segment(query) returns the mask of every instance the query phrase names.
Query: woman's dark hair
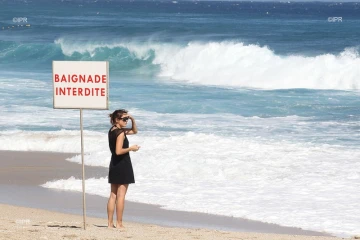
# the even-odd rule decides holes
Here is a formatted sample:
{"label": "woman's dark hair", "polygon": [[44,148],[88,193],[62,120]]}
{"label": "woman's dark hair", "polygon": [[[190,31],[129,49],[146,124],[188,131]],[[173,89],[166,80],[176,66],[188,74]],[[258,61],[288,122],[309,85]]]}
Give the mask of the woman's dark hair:
{"label": "woman's dark hair", "polygon": [[116,124],[116,119],[120,119],[124,113],[127,113],[128,111],[124,109],[118,109],[120,110],[115,110],[113,113],[109,114],[111,124],[113,125]]}

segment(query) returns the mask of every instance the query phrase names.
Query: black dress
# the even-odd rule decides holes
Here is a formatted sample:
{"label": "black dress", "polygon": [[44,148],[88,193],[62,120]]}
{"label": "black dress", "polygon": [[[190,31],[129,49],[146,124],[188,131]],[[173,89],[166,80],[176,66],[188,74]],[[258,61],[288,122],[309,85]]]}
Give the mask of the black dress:
{"label": "black dress", "polygon": [[[115,148],[116,150],[116,143],[117,137],[121,134],[122,130],[118,128],[111,130],[115,127],[111,127],[108,134],[109,146],[110,150],[112,154],[110,163],[109,168],[108,182],[115,184],[128,184],[135,183],[133,170],[129,152],[121,155],[116,155]],[[129,148],[129,142],[124,131],[125,137],[123,143],[123,148]]]}

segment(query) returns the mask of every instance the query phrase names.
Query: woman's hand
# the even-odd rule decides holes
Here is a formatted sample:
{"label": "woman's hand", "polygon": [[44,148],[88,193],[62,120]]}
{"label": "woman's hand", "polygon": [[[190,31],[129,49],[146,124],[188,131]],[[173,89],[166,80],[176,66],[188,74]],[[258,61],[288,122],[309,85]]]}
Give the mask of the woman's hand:
{"label": "woman's hand", "polygon": [[136,145],[134,145],[130,147],[131,151],[134,151],[135,152],[139,150],[140,148],[140,146]]}
{"label": "woman's hand", "polygon": [[131,118],[132,126],[131,130],[127,131],[126,133],[130,135],[131,134],[137,134],[138,130],[137,129],[137,125],[135,120],[134,117],[129,114],[126,114],[122,116],[124,117],[128,117],[130,120]]}

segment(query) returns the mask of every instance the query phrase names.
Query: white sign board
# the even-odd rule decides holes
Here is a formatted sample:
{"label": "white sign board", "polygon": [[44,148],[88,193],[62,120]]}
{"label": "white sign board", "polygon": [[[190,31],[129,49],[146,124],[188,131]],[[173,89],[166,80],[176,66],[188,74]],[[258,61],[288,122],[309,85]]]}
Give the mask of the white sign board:
{"label": "white sign board", "polygon": [[53,61],[53,82],[54,100],[53,104],[54,108],[71,109],[108,109],[108,96],[109,74],[109,63],[106,61]]}

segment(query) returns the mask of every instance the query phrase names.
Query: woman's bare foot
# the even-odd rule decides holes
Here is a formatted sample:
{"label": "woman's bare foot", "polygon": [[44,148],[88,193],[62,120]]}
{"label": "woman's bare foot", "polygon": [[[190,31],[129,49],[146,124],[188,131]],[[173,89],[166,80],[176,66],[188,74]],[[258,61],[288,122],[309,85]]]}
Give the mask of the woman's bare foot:
{"label": "woman's bare foot", "polygon": [[121,224],[117,224],[116,227],[116,229],[125,230],[125,227]]}
{"label": "woman's bare foot", "polygon": [[116,228],[115,225],[111,224],[108,224],[108,229],[111,229]]}

